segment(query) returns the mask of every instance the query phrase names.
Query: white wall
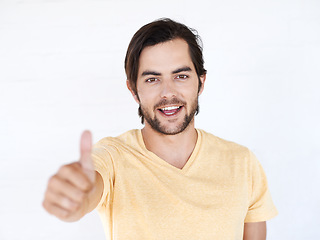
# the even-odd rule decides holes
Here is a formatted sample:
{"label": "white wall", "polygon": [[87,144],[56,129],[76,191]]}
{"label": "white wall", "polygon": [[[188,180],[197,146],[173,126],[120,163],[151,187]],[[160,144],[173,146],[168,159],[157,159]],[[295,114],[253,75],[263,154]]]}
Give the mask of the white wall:
{"label": "white wall", "polygon": [[165,15],[197,29],[203,38],[204,46],[205,65],[208,71],[206,87],[200,101],[201,110],[196,121],[197,126],[224,138],[235,141],[252,149],[260,160],[267,174],[272,195],[280,215],[268,223],[268,239],[311,240],[320,239],[319,227],[320,203],[319,185],[320,181],[319,143],[320,131],[319,97],[320,35],[320,0],[273,0],[265,1],[243,0],[200,0],[196,1],[168,0],[163,1],[123,0],[114,1],[92,0],[0,0],[0,235],[0,240],[41,239],[105,239],[99,218],[95,212],[76,223],[64,223],[47,214],[42,208],[41,203],[48,178],[63,164],[78,159],[78,144],[81,131],[88,128],[94,132],[95,141],[104,136],[115,136],[129,129],[141,127],[137,114],[137,106],[126,89],[123,62],[127,46],[134,32],[145,23]]}

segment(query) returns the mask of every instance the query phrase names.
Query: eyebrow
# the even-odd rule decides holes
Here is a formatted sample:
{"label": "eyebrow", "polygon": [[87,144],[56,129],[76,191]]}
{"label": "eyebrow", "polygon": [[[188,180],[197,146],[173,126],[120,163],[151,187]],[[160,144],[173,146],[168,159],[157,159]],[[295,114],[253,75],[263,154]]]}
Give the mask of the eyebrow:
{"label": "eyebrow", "polygon": [[[185,72],[191,71],[191,68],[189,67],[182,67],[177,69],[173,71],[172,70],[172,74],[178,74],[176,73],[187,71]],[[151,71],[147,70],[148,71],[144,71],[141,75],[142,76],[152,75],[159,76],[162,74],[160,73],[155,71]]]}
{"label": "eyebrow", "polygon": [[180,72],[184,72],[187,71],[185,72],[191,71],[191,68],[189,67],[182,67],[177,69],[173,71],[172,70],[172,74],[175,74]]}
{"label": "eyebrow", "polygon": [[160,76],[161,74],[161,73],[153,71],[147,71],[149,70],[145,71],[140,75],[143,76],[151,75]]}

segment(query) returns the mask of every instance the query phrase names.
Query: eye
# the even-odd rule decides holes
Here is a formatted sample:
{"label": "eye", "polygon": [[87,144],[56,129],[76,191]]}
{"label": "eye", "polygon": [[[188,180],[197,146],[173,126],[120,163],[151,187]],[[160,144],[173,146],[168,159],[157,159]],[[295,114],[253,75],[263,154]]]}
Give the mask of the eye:
{"label": "eye", "polygon": [[182,74],[181,74],[179,75],[178,75],[174,78],[178,79],[182,79],[180,80],[186,79],[190,76]]}
{"label": "eye", "polygon": [[158,79],[156,78],[149,78],[145,80],[145,82],[150,83],[156,82]]}

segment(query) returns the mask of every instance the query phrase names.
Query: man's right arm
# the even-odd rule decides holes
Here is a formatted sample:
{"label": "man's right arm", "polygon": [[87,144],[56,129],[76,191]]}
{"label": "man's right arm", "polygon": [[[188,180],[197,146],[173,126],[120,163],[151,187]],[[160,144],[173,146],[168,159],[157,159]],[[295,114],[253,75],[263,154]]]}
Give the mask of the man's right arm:
{"label": "man's right arm", "polygon": [[61,167],[56,174],[49,179],[43,203],[43,207],[51,214],[64,221],[71,222],[78,220],[91,211],[96,208],[101,198],[103,191],[103,181],[101,175],[94,170],[93,163],[91,156],[92,141],[91,132],[85,131],[81,137],[81,145],[80,143],[81,156],[79,161]]}

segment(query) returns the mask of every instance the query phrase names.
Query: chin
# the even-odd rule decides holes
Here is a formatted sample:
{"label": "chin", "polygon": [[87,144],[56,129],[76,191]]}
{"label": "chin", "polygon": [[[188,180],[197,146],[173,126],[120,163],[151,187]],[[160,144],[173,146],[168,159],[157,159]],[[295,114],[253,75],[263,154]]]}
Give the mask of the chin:
{"label": "chin", "polygon": [[150,124],[153,129],[158,132],[162,134],[169,135],[176,135],[181,133],[185,131],[190,125],[190,122],[189,124],[185,124],[187,123],[185,122],[179,124],[175,124],[175,126],[170,126],[162,124]]}

